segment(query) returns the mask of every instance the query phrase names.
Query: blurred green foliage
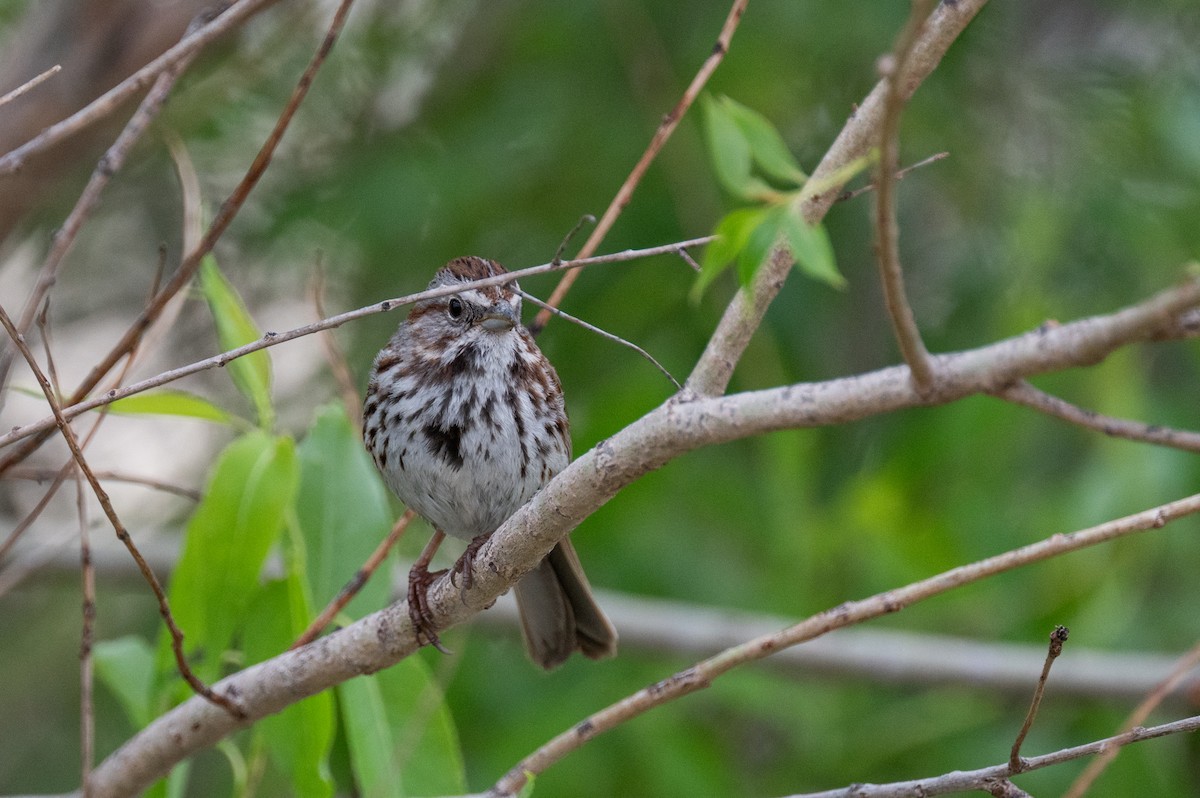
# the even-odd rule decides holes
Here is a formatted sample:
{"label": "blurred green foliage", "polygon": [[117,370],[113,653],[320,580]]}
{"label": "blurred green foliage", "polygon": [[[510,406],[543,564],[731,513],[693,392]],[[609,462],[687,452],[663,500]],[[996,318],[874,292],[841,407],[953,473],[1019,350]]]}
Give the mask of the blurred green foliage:
{"label": "blurred green foliage", "polygon": [[[324,263],[330,312],[419,290],[443,261],[481,253],[515,268],[547,261],[581,214],[601,212],[711,46],[728,6],[605,0],[543,5],[459,2],[360,5],[266,178],[218,251],[223,271],[256,314],[256,298],[285,293],[301,301],[315,263]],[[1044,323],[1112,310],[1171,283],[1200,251],[1200,14],[1191,0],[1148,4],[1075,1],[990,3],[915,97],[902,120],[902,162],[949,150],[950,158],[910,174],[899,186],[901,250],[916,317],[933,352],[976,346]],[[839,428],[785,432],[693,453],[634,483],[582,525],[574,537],[594,586],[796,618],[1023,544],[1193,493],[1200,473],[1195,456],[1105,438],[981,396],[942,408],[914,410]],[[596,740],[538,779],[536,794],[582,796],[782,793],[916,777],[1004,761],[1027,703],[963,687],[897,688],[853,680],[796,679],[749,667]],[[1072,627],[1071,645],[1123,650],[1184,650],[1200,636],[1194,581],[1200,525],[1188,519],[1169,528],[992,579],[876,622],[880,626],[1040,644],[1056,622]],[[873,65],[903,23],[906,3],[752,3],[710,88],[764,114],[808,172],[876,78]],[[406,673],[429,672],[444,691],[470,788],[483,789],[533,747],[601,707],[690,663],[627,649],[613,662],[572,661],[549,676],[526,663],[518,640],[457,629],[445,636],[454,657],[427,652]],[[77,602],[74,583],[32,582],[0,600],[1,792],[69,790],[77,783]],[[869,195],[835,206],[825,221],[846,290],[794,276],[784,288],[734,376],[732,392],[851,374],[898,361],[874,272]],[[164,119],[183,135],[212,202],[224,196],[254,153],[314,45],[321,13],[282,3],[188,76]],[[563,308],[647,348],[678,377],[686,376],[737,283],[728,272],[691,304],[694,274],[674,258],[586,271]],[[539,340],[564,381],[576,452],[585,450],[666,399],[672,388],[648,363],[584,330],[556,320]],[[1096,366],[1040,379],[1038,386],[1099,411],[1194,429],[1200,369],[1194,342],[1135,347]],[[731,207],[718,187],[695,110],[682,123],[602,248],[609,252],[706,234]],[[148,282],[158,239],[173,240],[179,213],[167,157],[153,145],[120,177],[97,225],[140,212],[149,230],[123,266]],[[1196,741],[1177,737],[1127,748],[1102,779],[1097,795],[1182,795],[1200,792]],[[1111,734],[1129,707],[1055,699],[1052,687],[1024,751],[1048,751]],[[299,396],[275,397],[282,418],[294,420],[302,485],[325,450],[346,452],[320,402],[334,392],[328,377]],[[153,605],[143,588],[101,585],[100,639],[158,635]],[[339,330],[361,387],[372,356],[400,319],[390,313]],[[316,557],[331,535],[351,536],[340,512],[309,509],[283,545]],[[133,730],[116,696],[99,695],[98,753],[108,753]],[[229,794],[230,770],[218,754],[195,759],[191,795]],[[329,773],[341,786],[357,767],[343,716],[330,752]],[[1033,794],[1059,794],[1081,766],[1069,765],[1020,778]],[[366,487],[369,515],[350,561],[385,533],[377,493]],[[355,692],[375,690],[395,709],[391,677],[338,690],[338,702],[377,705]],[[393,741],[421,736],[393,711],[381,720]],[[263,779],[257,795],[292,795],[301,782]],[[288,608],[286,587],[266,585],[259,600]],[[339,578],[314,571],[309,589],[327,595]],[[554,280],[541,277],[522,286],[545,297]],[[101,264],[65,279],[102,281]],[[415,527],[403,545],[408,557],[424,542]],[[12,719],[27,717],[26,734],[12,735]],[[447,718],[437,738],[454,746]]]}

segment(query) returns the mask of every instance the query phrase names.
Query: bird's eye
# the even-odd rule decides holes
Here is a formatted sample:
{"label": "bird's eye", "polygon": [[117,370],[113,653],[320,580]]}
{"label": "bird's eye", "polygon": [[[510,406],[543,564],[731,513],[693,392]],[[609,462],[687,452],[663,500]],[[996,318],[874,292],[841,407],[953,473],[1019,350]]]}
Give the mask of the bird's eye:
{"label": "bird's eye", "polygon": [[457,320],[463,316],[464,308],[462,301],[456,297],[452,297],[449,301],[447,307],[447,312],[450,319]]}

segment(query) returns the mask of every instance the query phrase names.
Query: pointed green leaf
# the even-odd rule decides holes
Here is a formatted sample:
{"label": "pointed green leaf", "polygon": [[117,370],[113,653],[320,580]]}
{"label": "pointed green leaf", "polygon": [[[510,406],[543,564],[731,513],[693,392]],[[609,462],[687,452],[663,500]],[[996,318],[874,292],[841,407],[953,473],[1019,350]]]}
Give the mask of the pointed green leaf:
{"label": "pointed green leaf", "polygon": [[[220,344],[224,350],[233,349],[260,339],[262,334],[248,312],[240,296],[221,272],[214,257],[210,254],[204,257],[199,272],[199,284],[213,315]],[[261,427],[269,430],[273,424],[274,414],[270,396],[271,378],[270,360],[266,350],[260,350],[227,363],[230,375],[240,392],[253,403]]]}
{"label": "pointed green leaf", "polygon": [[459,794],[466,792],[465,768],[457,733],[440,689],[428,668],[419,658],[409,657],[391,668],[373,675],[352,680],[338,687],[339,705],[356,782],[363,796],[389,797],[406,795]]}
{"label": "pointed green leaf", "polygon": [[[350,580],[389,531],[393,520],[386,489],[355,428],[347,417],[344,408],[340,404],[321,407],[315,423],[298,449],[300,464],[300,488],[297,495],[296,508],[306,551],[306,574],[314,605],[322,607]],[[355,618],[378,609],[387,602],[390,590],[385,566],[363,587],[345,611]]]}
{"label": "pointed green leaf", "polygon": [[810,225],[796,212],[790,212],[785,215],[783,222],[784,235],[799,269],[808,276],[826,283],[836,288],[843,288],[846,284],[845,278],[838,271],[832,246],[827,233],[822,225]]}
{"label": "pointed green leaf", "polygon": [[399,766],[392,754],[395,745],[376,674],[352,679],[337,686],[338,703],[358,792],[364,798],[402,798],[406,795]]}
{"label": "pointed green leaf", "polygon": [[753,160],[766,175],[773,179],[799,185],[806,180],[807,176],[799,166],[788,149],[782,137],[766,117],[728,97],[722,97],[721,101],[726,111],[740,130],[748,145]]}
{"label": "pointed green leaf", "polygon": [[734,261],[745,246],[751,234],[762,222],[768,210],[764,208],[744,208],[732,211],[719,221],[714,231],[716,239],[706,247],[701,263],[701,270],[691,293],[693,301],[697,301],[709,285]]}
{"label": "pointed green leaf", "polygon": [[770,253],[781,234],[786,210],[786,206],[776,206],[765,210],[759,224],[751,231],[737,257],[738,274],[741,285],[748,285]]}
{"label": "pointed green leaf", "polygon": [[702,100],[705,123],[705,132],[716,176],[726,190],[739,197],[745,197],[750,188],[752,156],[749,143],[725,106],[706,95]]}
{"label": "pointed green leaf", "polygon": [[164,390],[137,394],[112,402],[108,406],[113,413],[132,415],[136,414],[182,416],[228,424],[233,422],[233,417],[224,410],[201,397],[187,392],[175,390]]}
{"label": "pointed green leaf", "polygon": [[100,642],[93,647],[93,659],[97,676],[113,693],[135,727],[141,728],[149,724],[153,717],[152,707],[156,668],[154,650],[142,637],[127,636]]}
{"label": "pointed green leaf", "polygon": [[[291,779],[292,794],[303,798],[328,798],[335,792],[328,759],[333,740],[334,710],[332,693],[325,691],[298,702],[256,724],[254,733],[260,737],[277,770]],[[264,587],[250,608],[244,634],[246,660],[251,663],[261,662],[287,649],[293,640],[302,633],[312,612],[306,597],[301,573],[290,567],[287,579],[274,581]]]}
{"label": "pointed green leaf", "polygon": [[394,741],[393,756],[403,775],[406,792],[415,795],[459,795],[467,792],[465,765],[456,728],[440,687],[426,664],[420,658],[410,657],[376,675]]}
{"label": "pointed green leaf", "polygon": [[[189,522],[183,553],[172,577],[169,595],[176,621],[185,634],[186,651],[192,656],[199,652],[197,671],[210,679],[219,672],[219,656],[227,648],[259,586],[259,575],[268,552],[277,539],[296,489],[298,469],[292,440],[255,431],[233,441],[220,456],[204,497]],[[171,661],[168,642],[164,633],[160,663]]]}

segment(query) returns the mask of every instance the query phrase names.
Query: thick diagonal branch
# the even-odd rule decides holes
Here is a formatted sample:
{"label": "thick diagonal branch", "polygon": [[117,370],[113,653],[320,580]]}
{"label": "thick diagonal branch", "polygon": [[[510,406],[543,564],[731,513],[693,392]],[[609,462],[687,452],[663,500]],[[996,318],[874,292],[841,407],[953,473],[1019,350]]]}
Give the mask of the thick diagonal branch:
{"label": "thick diagonal branch", "polygon": [[[920,395],[913,386],[906,367],[897,366],[856,376],[721,397],[669,401],[582,455],[506,522],[478,552],[476,578],[471,589],[463,593],[446,579],[435,583],[428,596],[435,623],[440,630],[463,621],[485,608],[538,563],[557,542],[624,487],[677,456],[702,447],[775,430],[845,423],[900,409],[943,403],[996,389],[1022,377],[1096,363],[1121,346],[1155,338],[1176,327],[1179,315],[1200,304],[1200,280],[1192,280],[1119,312],[1038,330],[977,349],[937,356],[938,382],[935,393]],[[252,720],[353,677],[385,668],[416,651],[416,640],[406,606],[402,601],[304,647],[242,671],[218,683],[217,688],[237,698]],[[144,788],[184,758],[219,741],[240,726],[226,713],[199,700],[189,700],[152,723],[106,760],[93,773],[94,796],[125,796]],[[1070,547],[1076,542],[1064,538],[1058,545]]]}

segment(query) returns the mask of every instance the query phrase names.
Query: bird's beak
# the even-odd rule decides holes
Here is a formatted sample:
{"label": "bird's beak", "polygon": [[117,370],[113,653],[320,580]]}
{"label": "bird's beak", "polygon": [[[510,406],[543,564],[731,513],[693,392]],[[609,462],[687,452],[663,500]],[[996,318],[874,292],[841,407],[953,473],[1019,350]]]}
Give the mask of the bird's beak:
{"label": "bird's beak", "polygon": [[479,318],[478,324],[488,331],[498,333],[513,329],[518,323],[515,309],[510,303],[502,301],[492,306],[486,314]]}

